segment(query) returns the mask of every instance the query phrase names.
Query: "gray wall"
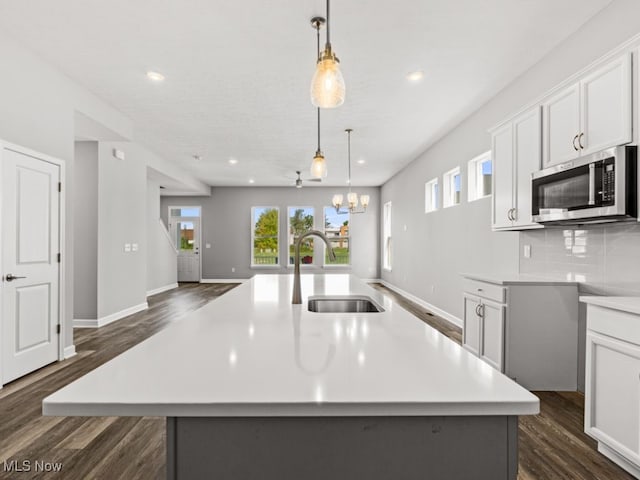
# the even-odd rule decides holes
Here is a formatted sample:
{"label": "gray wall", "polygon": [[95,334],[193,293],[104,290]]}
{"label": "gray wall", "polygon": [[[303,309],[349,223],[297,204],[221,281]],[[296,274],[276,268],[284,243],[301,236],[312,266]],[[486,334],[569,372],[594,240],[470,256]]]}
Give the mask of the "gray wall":
{"label": "gray wall", "polygon": [[148,180],[147,185],[147,282],[146,286],[147,292],[177,283],[177,252],[171,243],[165,226],[160,219],[160,184],[156,181]]}
{"label": "gray wall", "polygon": [[97,319],[97,288],[98,224],[98,142],[75,142],[74,175],[75,188],[73,200],[74,222],[74,309],[74,318],[81,319]]}
{"label": "gray wall", "polygon": [[[147,172],[144,149],[132,143],[110,142],[99,142],[99,190],[98,225],[98,317],[101,318],[146,302],[147,220]],[[114,147],[124,151],[126,156],[125,160],[116,159],[112,154]],[[123,246],[127,244],[138,243],[138,251],[125,252]]]}
{"label": "gray wall", "polygon": [[[333,193],[346,193],[346,189],[323,187],[307,187],[300,189],[289,187],[213,187],[210,197],[162,197],[161,215],[166,225],[169,206],[202,206],[202,247],[202,278],[248,278],[256,274],[267,273],[292,273],[284,264],[280,269],[250,268],[251,242],[251,206],[277,206],[280,210],[280,257],[286,260],[286,250],[287,206],[306,206],[315,208],[315,228],[323,229],[322,208],[330,205]],[[324,270],[318,266],[309,268],[304,271],[349,271],[362,278],[377,278],[379,274],[379,188],[354,188],[359,193],[368,193],[371,198],[368,213],[351,215],[350,230],[352,249],[351,268],[332,267]],[[315,261],[320,262],[319,250],[316,250]],[[204,248],[206,243],[212,244],[210,249]],[[316,249],[321,244],[318,240]]]}
{"label": "gray wall", "polygon": [[74,115],[77,110],[99,121],[113,132],[117,132],[124,138],[130,138],[132,126],[128,119],[51,67],[30,51],[17,44],[10,38],[0,32],[0,90],[2,97],[0,104],[0,138],[7,141],[47,154],[65,161],[66,175],[63,181],[67,199],[66,218],[65,256],[62,261],[66,272],[64,303],[66,308],[63,320],[65,326],[64,346],[73,345],[73,331],[72,326],[74,299],[74,234],[73,209],[74,187]]}
{"label": "gray wall", "polygon": [[[594,17],[540,62],[455,128],[382,187],[381,203],[393,200],[393,237],[394,245],[393,272],[382,272],[383,279],[458,317],[462,318],[462,282],[459,274],[465,271],[484,272],[517,272],[519,268],[519,233],[490,232],[491,212],[490,201],[486,199],[467,204],[466,168],[468,160],[490,149],[490,136],[486,131],[523,106],[640,31],[640,2],[633,0],[617,0]],[[424,214],[424,183],[437,176],[442,180],[442,173],[458,165],[462,166],[462,205]]]}

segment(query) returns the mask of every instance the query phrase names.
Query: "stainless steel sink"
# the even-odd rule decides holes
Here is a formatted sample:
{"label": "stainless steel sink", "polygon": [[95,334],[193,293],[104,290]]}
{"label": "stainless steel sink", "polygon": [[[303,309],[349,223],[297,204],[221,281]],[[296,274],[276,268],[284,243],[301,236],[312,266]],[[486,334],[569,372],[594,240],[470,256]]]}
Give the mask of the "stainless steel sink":
{"label": "stainless steel sink", "polygon": [[308,310],[312,312],[321,313],[366,313],[382,312],[385,310],[369,297],[362,295],[348,295],[342,296],[336,295],[334,296],[311,296],[308,300]]}

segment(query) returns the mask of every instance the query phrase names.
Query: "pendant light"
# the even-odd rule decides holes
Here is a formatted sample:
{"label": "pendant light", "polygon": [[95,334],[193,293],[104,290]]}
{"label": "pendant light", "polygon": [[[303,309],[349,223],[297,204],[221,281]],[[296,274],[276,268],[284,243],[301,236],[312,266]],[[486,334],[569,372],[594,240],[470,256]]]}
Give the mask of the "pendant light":
{"label": "pendant light", "polygon": [[[348,177],[349,191],[347,195],[347,202],[348,212],[353,214],[360,213],[365,213],[370,201],[370,196],[365,194],[360,196],[360,203],[364,210],[357,210],[358,204],[358,195],[356,192],[352,192],[351,183],[351,137],[352,129],[346,129],[345,131],[348,137]],[[342,206],[344,198],[342,194],[335,194],[332,199],[332,203],[335,208],[337,213],[348,213],[346,212],[341,212],[340,209]]]}
{"label": "pendant light", "polygon": [[[327,167],[325,159],[320,147],[320,127],[321,123],[320,118],[320,109],[318,106],[317,111],[317,149],[311,165],[310,173],[313,178],[318,179],[327,178]],[[325,19],[321,17],[314,17],[312,20],[312,24],[317,32],[317,51],[319,55],[320,43],[320,37],[319,33],[320,29],[325,22]]]}
{"label": "pendant light", "polygon": [[343,77],[339,67],[339,60],[333,52],[330,40],[330,0],[326,0],[326,17],[327,28],[325,49],[317,58],[316,70],[312,79],[310,92],[312,104],[317,107],[322,108],[334,108],[340,106],[344,103],[345,95],[345,85]]}

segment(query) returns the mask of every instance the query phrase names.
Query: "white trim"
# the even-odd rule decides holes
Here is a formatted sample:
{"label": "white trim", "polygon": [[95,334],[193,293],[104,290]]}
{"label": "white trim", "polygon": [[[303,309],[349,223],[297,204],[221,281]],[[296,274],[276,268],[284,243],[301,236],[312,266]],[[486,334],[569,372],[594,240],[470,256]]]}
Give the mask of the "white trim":
{"label": "white trim", "polygon": [[71,345],[69,346],[64,348],[64,359],[67,359],[77,355],[76,348],[75,350],[75,345]]}
{"label": "white trim", "polygon": [[216,278],[214,279],[202,279],[201,278],[200,283],[206,284],[225,283],[243,283],[251,279],[247,278],[232,278],[220,279]]}
{"label": "white trim", "polygon": [[148,304],[145,300],[145,302],[97,319],[73,319],[74,328],[99,328],[131,315],[135,314],[148,308]]}
{"label": "white trim", "polygon": [[462,328],[463,322],[461,319],[443,310],[396,286],[384,280],[379,280],[383,285],[401,295],[423,307],[433,313],[445,319],[459,327]]}
{"label": "white trim", "polygon": [[363,277],[362,281],[368,284],[369,283],[382,283],[382,279],[378,278],[372,278],[364,279]]}
{"label": "white trim", "polygon": [[179,287],[178,283],[172,283],[146,292],[146,296],[149,297],[170,290],[177,288]]}

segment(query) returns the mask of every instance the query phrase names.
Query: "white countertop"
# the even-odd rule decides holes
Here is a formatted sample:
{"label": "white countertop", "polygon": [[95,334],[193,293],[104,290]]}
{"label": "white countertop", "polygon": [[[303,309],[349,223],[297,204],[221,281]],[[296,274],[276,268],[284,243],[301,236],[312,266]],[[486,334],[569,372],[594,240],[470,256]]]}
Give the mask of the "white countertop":
{"label": "white countertop", "polygon": [[[292,275],[258,275],[43,400],[44,415],[83,416],[322,416],[511,415],[535,414],[539,412],[538,398],[352,275],[308,275],[302,274],[303,305],[291,305]],[[365,294],[385,308],[383,313],[338,314],[307,312],[306,297],[312,294]]]}
{"label": "white countertop", "polygon": [[572,275],[566,276],[544,277],[525,274],[494,274],[472,273],[461,273],[460,275],[465,278],[481,281],[498,285],[528,285],[565,286],[578,285],[579,283]]}
{"label": "white countertop", "polygon": [[585,303],[604,307],[636,314],[640,314],[640,297],[594,296],[580,296],[579,300]]}

